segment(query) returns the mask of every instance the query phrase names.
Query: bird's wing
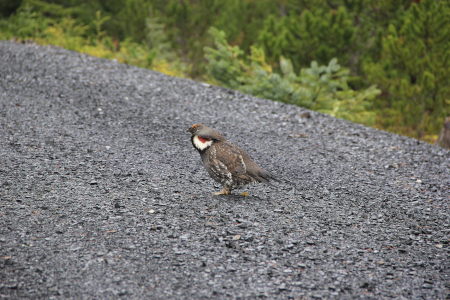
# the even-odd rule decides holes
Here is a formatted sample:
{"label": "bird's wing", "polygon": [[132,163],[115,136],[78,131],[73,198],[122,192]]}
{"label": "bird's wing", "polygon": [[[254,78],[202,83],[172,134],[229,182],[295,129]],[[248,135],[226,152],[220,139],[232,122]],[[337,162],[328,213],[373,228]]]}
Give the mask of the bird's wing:
{"label": "bird's wing", "polygon": [[278,179],[273,176],[268,172],[257,165],[250,157],[250,156],[241,149],[229,141],[224,141],[215,145],[216,154],[214,158],[221,162],[217,165],[223,165],[230,174],[227,176],[232,176],[232,178],[238,178],[247,182],[261,182],[270,185],[270,180],[279,181]]}
{"label": "bird's wing", "polygon": [[231,171],[240,174],[246,173],[247,166],[244,161],[244,158],[245,152],[230,142],[226,141],[222,143],[218,144],[218,151],[220,151],[218,157],[227,167]]}
{"label": "bird's wing", "polygon": [[230,186],[233,178],[232,174],[228,169],[226,165],[216,158],[211,158],[207,169],[212,178],[224,185],[225,184],[229,184]]}
{"label": "bird's wing", "polygon": [[216,164],[222,166],[234,177],[238,177],[249,182],[253,181],[247,173],[247,167],[244,161],[245,152],[230,142],[224,141],[215,145],[215,152],[214,158],[221,163]]}
{"label": "bird's wing", "polygon": [[[266,184],[271,185],[270,181],[275,181],[280,182],[280,180],[275,177],[269,172],[265,170],[260,167],[252,160],[248,154],[238,147],[230,142],[226,141],[226,145],[230,147],[234,153],[239,156],[242,161],[241,166],[244,166],[245,170],[245,176],[252,178],[252,181],[262,182]],[[236,170],[236,172],[241,170],[239,166]]]}

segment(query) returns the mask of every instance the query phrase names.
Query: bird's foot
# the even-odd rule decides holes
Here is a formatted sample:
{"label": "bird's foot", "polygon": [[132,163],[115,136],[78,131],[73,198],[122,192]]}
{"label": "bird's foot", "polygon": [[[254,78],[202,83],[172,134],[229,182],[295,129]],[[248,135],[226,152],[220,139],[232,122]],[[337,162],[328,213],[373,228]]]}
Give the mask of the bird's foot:
{"label": "bird's foot", "polygon": [[232,193],[232,189],[227,190],[226,188],[222,188],[224,189],[220,192],[213,193],[213,195],[228,195]]}

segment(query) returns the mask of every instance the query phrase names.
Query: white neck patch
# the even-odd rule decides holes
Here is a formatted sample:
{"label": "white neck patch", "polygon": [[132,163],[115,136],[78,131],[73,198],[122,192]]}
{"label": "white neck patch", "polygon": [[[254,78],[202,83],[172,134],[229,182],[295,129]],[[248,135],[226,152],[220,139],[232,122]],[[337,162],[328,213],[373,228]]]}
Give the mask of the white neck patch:
{"label": "white neck patch", "polygon": [[195,135],[193,139],[193,142],[196,148],[203,151],[204,150],[212,145],[213,141],[211,140],[205,142],[201,142],[197,135]]}

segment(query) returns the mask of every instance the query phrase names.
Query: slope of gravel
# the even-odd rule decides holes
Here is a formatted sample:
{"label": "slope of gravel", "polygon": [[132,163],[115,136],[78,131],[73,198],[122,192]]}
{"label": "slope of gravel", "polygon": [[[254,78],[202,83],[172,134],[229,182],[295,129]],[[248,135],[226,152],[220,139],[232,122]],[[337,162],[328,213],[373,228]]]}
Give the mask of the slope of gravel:
{"label": "slope of gravel", "polygon": [[[260,99],[229,90],[92,57],[56,48],[0,42],[0,298],[62,299],[66,298],[85,299],[142,298],[155,299],[247,298],[344,299],[450,299],[450,274],[450,152],[422,142],[355,124],[315,112],[305,118],[305,109]],[[244,149],[263,167],[294,183],[276,188],[259,185],[245,187],[232,196],[211,196],[221,188],[209,178],[185,130],[194,123],[202,123],[215,128]],[[245,190],[249,197],[240,196]]]}

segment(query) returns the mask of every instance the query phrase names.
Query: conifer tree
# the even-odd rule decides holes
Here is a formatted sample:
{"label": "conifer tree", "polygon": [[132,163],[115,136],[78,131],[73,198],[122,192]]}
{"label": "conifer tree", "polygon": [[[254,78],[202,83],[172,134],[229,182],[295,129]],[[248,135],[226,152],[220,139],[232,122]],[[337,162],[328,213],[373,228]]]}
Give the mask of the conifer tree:
{"label": "conifer tree", "polygon": [[450,87],[449,83],[450,73],[450,23],[450,3],[446,1],[424,0],[421,2],[412,4],[399,28],[391,24],[382,42],[381,56],[379,60],[365,65],[365,71],[370,81],[378,84],[385,92],[386,97],[381,98],[377,103],[382,111],[382,126],[391,130],[411,135],[418,138],[422,138],[427,134],[437,134],[443,121],[450,113]]}
{"label": "conifer tree", "polygon": [[309,68],[302,68],[298,76],[294,71],[294,67],[289,59],[280,58],[281,74],[274,72],[265,59],[264,50],[255,46],[252,47],[251,55],[246,59],[239,47],[229,45],[225,38],[225,33],[212,27],[210,33],[215,40],[216,48],[205,47],[206,57],[209,61],[208,69],[211,76],[222,85],[261,97],[293,104],[330,114],[330,115],[369,125],[373,124],[375,120],[374,112],[370,110],[374,98],[381,92],[374,86],[357,91],[351,89],[347,83],[349,70],[341,67],[337,62],[336,58],[331,59],[328,65],[319,66],[314,60]]}
{"label": "conifer tree", "polygon": [[304,66],[308,66],[313,59],[321,64],[326,64],[334,57],[338,57],[336,58],[347,65],[355,44],[356,34],[355,36],[356,29],[353,25],[352,16],[348,13],[344,6],[340,6],[337,10],[331,10],[325,11],[321,9],[314,11],[306,10],[300,15],[293,13],[285,17],[278,21],[275,15],[268,17],[258,39],[267,54],[268,58],[274,61],[278,61],[281,56],[291,59],[295,68],[297,69]]}

